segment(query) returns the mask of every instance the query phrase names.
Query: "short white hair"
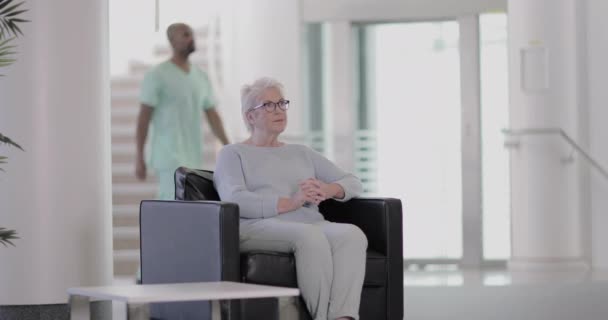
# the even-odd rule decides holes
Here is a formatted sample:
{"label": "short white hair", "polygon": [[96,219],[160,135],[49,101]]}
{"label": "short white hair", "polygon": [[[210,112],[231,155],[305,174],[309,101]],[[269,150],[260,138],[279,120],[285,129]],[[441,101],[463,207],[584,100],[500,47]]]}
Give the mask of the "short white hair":
{"label": "short white hair", "polygon": [[241,102],[242,116],[246,126],[249,131],[252,131],[252,127],[248,121],[246,115],[248,111],[252,108],[257,106],[261,102],[260,99],[262,95],[266,90],[271,89],[277,89],[283,96],[283,85],[278,81],[272,78],[268,77],[263,77],[254,81],[253,83],[244,85],[241,90]]}

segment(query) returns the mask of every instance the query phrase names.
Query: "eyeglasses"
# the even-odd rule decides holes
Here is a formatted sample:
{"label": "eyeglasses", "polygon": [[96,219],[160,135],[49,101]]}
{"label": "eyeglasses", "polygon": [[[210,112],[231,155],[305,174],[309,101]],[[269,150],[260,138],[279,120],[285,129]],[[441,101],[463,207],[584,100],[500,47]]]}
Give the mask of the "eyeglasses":
{"label": "eyeglasses", "polygon": [[263,108],[268,112],[273,112],[275,111],[277,107],[282,110],[285,111],[289,109],[290,100],[281,100],[277,102],[275,102],[269,101],[259,105],[251,108],[250,111],[261,108]]}

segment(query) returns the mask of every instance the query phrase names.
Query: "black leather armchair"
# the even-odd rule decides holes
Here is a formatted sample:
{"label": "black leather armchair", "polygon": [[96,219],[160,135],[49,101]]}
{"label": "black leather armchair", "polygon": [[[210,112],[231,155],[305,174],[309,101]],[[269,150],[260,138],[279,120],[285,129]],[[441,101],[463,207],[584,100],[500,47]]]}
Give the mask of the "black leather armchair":
{"label": "black leather armchair", "polygon": [[[181,167],[175,172],[176,192],[176,201],[143,201],[140,210],[142,283],[192,282],[197,281],[236,281],[290,287],[297,287],[294,256],[290,254],[262,251],[239,253],[239,222],[238,205],[221,201],[213,185],[212,172]],[[330,200],[320,204],[320,211],[328,221],[356,224],[367,236],[368,244],[366,271],[360,309],[360,320],[403,320],[402,208],[400,200],[387,198],[356,198],[344,203]],[[222,305],[223,314],[230,319],[256,320],[277,318],[277,299],[257,299]],[[209,304],[204,302],[154,305],[151,312],[154,317],[161,319],[198,319],[209,314]],[[300,319],[311,319],[304,305],[301,301],[295,305]]]}

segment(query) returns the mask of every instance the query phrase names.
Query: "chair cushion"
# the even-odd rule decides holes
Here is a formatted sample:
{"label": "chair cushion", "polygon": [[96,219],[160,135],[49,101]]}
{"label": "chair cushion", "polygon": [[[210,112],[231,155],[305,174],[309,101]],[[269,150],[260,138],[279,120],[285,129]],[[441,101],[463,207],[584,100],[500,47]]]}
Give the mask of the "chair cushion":
{"label": "chair cushion", "polygon": [[[241,254],[241,274],[243,282],[288,287],[297,287],[297,280],[294,254],[288,253],[284,253],[264,251],[252,251]],[[386,257],[379,253],[371,250],[367,251],[366,271],[364,281],[364,287],[382,287],[386,285]]]}

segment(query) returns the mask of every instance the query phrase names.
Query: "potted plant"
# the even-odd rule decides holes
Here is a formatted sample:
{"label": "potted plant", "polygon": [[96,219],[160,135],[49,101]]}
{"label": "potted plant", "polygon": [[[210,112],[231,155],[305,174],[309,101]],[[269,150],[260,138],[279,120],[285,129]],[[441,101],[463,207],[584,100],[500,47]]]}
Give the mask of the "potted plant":
{"label": "potted plant", "polygon": [[[19,35],[23,35],[19,25],[20,23],[29,22],[20,16],[28,10],[22,8],[23,2],[17,3],[12,0],[0,0],[0,69],[9,66],[16,61],[15,54],[16,45],[12,43]],[[14,243],[10,240],[18,239],[16,231],[0,227],[0,243],[6,246],[10,244],[14,246]],[[23,151],[23,148],[17,143],[0,132],[0,146],[10,146],[15,147]],[[1,165],[6,164],[9,159],[5,156],[0,155],[0,171],[5,172]],[[5,75],[0,73],[0,77]]]}

